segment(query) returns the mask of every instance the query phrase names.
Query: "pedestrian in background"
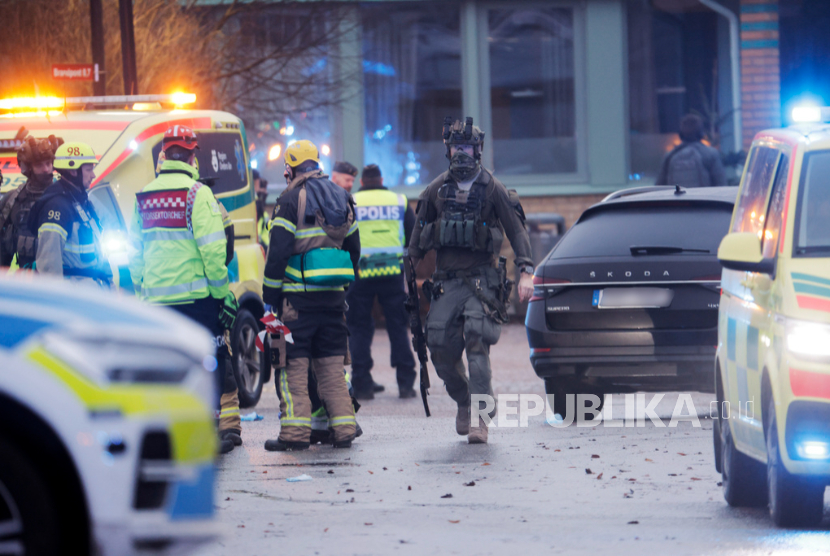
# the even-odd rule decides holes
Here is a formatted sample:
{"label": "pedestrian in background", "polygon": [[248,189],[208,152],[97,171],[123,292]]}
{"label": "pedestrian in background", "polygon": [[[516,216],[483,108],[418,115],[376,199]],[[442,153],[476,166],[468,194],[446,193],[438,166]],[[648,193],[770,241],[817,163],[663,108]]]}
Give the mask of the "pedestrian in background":
{"label": "pedestrian in background", "polygon": [[699,116],[690,113],[681,120],[679,135],[682,143],[676,146],[664,159],[655,185],[678,185],[685,188],[698,187],[721,186],[727,185],[726,175],[721,161],[720,154],[717,150],[700,142],[704,139],[703,122]]}
{"label": "pedestrian in background", "polygon": [[349,162],[339,161],[334,164],[330,180],[342,188],[351,193],[355,179],[358,173],[358,169]]}
{"label": "pedestrian in background", "polygon": [[415,362],[410,346],[407,313],[405,307],[406,295],[402,270],[402,257],[415,223],[415,215],[404,195],[397,194],[384,187],[380,168],[374,163],[363,168],[360,190],[354,194],[358,224],[361,234],[361,253],[358,278],[347,291],[349,339],[349,345],[352,358],[352,382],[357,400],[373,399],[378,387],[371,375],[373,365],[371,346],[375,328],[372,313],[375,297],[379,300],[386,322],[386,328],[391,346],[391,366],[395,368],[400,398],[414,398]]}

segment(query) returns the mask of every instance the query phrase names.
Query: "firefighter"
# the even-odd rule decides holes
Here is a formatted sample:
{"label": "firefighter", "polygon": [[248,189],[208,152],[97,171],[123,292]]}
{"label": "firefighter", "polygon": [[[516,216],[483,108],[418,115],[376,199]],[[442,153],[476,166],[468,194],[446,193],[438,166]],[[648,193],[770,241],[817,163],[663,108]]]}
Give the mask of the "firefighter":
{"label": "firefighter", "polygon": [[55,152],[54,168],[60,173],[60,179],[48,187],[32,208],[29,217],[29,231],[37,234],[35,269],[42,274],[49,274],[84,281],[93,281],[108,288],[112,283],[112,273],[108,260],[104,257],[100,240],[102,229],[96,213],[86,192],[95,177],[94,168],[98,160],[89,144],[69,142],[61,145]]}
{"label": "firefighter", "polygon": [[36,139],[30,136],[25,138],[22,145],[17,152],[17,160],[19,168],[27,180],[24,184],[5,195],[0,202],[0,266],[11,266],[15,258],[18,268],[33,268],[37,252],[36,248],[37,230],[29,231],[28,220],[33,206],[53,182],[53,164],[56,149],[64,142],[51,134],[48,139]]}
{"label": "firefighter", "polygon": [[[130,270],[136,294],[149,303],[166,306],[201,324],[210,331],[216,346],[216,374],[219,393],[228,394],[236,390],[224,331],[232,328],[238,308],[237,300],[229,288],[227,265],[227,242],[221,207],[208,186],[200,184],[195,152],[198,147],[198,137],[189,127],[177,125],[167,129],[162,140],[163,160],[158,177],[137,194],[135,214],[130,229]],[[220,453],[232,451],[241,429],[225,428],[220,417],[219,445]],[[221,417],[221,399],[216,404]],[[233,425],[239,421],[229,419],[225,422]]]}
{"label": "firefighter", "polygon": [[[286,345],[286,364],[277,377],[281,413],[279,438],[266,441],[265,449],[271,451],[303,450],[309,448],[312,411],[308,385],[309,364],[318,384],[318,393],[326,409],[334,435],[333,446],[340,448],[350,448],[356,433],[355,412],[343,373],[348,333],[344,315],[346,309],[345,286],[353,281],[360,254],[360,239],[351,195],[330,181],[319,168],[319,151],[313,143],[304,139],[287,146],[284,157],[288,186],[278,199],[271,225],[270,247],[264,276],[263,299],[292,332],[293,342]],[[278,355],[272,349],[272,358]]]}

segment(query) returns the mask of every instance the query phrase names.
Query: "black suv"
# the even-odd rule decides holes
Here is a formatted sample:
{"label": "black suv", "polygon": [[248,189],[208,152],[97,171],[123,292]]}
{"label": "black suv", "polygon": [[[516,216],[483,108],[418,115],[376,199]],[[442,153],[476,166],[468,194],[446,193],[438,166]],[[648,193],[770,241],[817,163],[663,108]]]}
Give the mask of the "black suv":
{"label": "black suv", "polygon": [[738,187],[684,188],[663,186],[620,190],[586,210],[535,271],[534,291],[525,320],[534,371],[544,380],[547,394],[553,394],[554,410],[563,414],[565,394],[589,393],[600,395],[611,392],[683,390],[712,391],[714,358],[716,349],[721,268],[716,256],[719,243],[728,230]]}

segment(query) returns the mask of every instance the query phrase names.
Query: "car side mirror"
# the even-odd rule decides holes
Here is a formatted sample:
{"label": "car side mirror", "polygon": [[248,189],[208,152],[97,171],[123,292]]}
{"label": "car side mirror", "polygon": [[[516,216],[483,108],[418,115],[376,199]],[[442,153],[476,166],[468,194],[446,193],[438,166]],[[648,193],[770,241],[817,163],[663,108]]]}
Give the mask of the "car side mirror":
{"label": "car side mirror", "polygon": [[727,234],[720,243],[717,255],[722,267],[732,270],[772,274],[775,268],[775,258],[763,258],[760,239],[757,234],[750,232],[738,232]]}

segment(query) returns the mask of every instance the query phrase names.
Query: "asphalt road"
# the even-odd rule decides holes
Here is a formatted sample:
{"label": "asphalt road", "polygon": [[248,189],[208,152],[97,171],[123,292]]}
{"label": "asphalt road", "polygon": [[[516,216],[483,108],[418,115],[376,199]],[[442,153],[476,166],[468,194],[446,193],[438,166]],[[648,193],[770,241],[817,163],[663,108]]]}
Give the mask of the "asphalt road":
{"label": "asphalt road", "polygon": [[[318,446],[304,453],[266,453],[263,442],[278,435],[277,400],[271,381],[256,410],[265,420],[243,423],[244,446],[221,458],[216,502],[221,539],[200,551],[199,555],[412,554],[597,554],[608,550],[616,554],[793,554],[830,552],[830,496],[825,497],[825,519],[819,530],[776,530],[764,509],[732,509],[725,504],[713,463],[711,421],[702,417],[699,429],[687,422],[661,429],[647,420],[644,427],[555,428],[546,424],[544,416],[531,417],[527,428],[491,428],[488,445],[470,445],[454,431],[455,407],[433,370],[430,400],[433,416],[425,419],[420,399],[399,400],[384,330],[375,337],[375,379],[388,389],[362,406],[357,419],[366,433],[347,451]],[[523,326],[507,326],[492,353],[495,393],[544,394],[543,386],[530,367]],[[667,394],[656,411],[667,422],[679,394]],[[708,415],[709,394],[691,395],[700,416]],[[613,406],[615,416],[624,414],[624,400],[618,397]],[[313,479],[305,482],[285,481],[304,473]]]}

